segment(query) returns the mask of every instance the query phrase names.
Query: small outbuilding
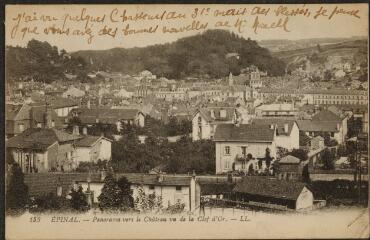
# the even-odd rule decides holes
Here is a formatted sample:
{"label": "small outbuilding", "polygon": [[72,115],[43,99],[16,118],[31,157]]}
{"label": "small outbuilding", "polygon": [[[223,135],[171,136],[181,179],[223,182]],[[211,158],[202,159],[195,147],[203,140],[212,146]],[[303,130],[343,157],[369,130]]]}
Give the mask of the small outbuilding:
{"label": "small outbuilding", "polygon": [[267,208],[283,210],[287,210],[292,209],[296,210],[307,209],[312,209],[314,200],[312,191],[307,186],[307,185],[301,182],[278,180],[274,178],[245,177],[241,182],[237,183],[233,190],[236,200],[249,203],[251,205]]}

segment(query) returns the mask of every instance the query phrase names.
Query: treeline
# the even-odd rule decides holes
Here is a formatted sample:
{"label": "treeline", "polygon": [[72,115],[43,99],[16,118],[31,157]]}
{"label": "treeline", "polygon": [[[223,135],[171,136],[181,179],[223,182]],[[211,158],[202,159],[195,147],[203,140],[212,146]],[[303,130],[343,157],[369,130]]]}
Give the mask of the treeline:
{"label": "treeline", "polygon": [[[175,42],[159,45],[155,45],[142,48],[134,48],[128,49],[120,48],[98,51],[80,51],[73,53],[73,56],[83,57],[89,65],[91,70],[105,69],[112,71],[119,71],[131,74],[135,74],[145,69],[150,71],[160,77],[164,77],[177,79],[185,77],[218,78],[227,76],[230,71],[235,75],[239,74],[241,69],[250,65],[254,65],[274,76],[283,74],[285,68],[284,63],[277,58],[272,57],[268,49],[260,47],[257,42],[249,39],[245,39],[233,33],[223,30],[209,30],[201,34],[180,39]],[[239,59],[234,57],[226,58],[227,53],[238,53]]]}
{"label": "treeline", "polygon": [[123,136],[121,140],[113,142],[112,147],[112,159],[111,163],[115,171],[120,172],[148,172],[152,169],[158,166],[162,166],[162,171],[165,171],[169,173],[188,173],[194,171],[200,174],[215,173],[215,149],[213,141],[199,141],[193,142],[190,137],[184,136],[177,142],[170,142],[165,138],[157,137],[150,133],[145,140],[145,143],[140,143],[136,131],[131,131]]}
{"label": "treeline", "polygon": [[52,46],[47,42],[43,42],[36,40],[30,40],[25,48],[21,47],[6,46],[6,80],[31,80],[49,83],[55,80],[66,80],[65,73],[76,75],[78,80],[83,81],[87,81],[87,65],[83,58],[79,57],[70,56],[64,49],[58,50],[58,47]]}

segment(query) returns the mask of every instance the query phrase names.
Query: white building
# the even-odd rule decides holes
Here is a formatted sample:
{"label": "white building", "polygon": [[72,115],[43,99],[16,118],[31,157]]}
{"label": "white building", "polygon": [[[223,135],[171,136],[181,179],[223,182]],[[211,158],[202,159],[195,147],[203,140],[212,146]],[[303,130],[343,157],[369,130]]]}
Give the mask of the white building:
{"label": "white building", "polygon": [[284,119],[280,118],[256,118],[252,120],[252,124],[261,125],[272,125],[276,127],[276,146],[284,148],[290,151],[294,149],[299,149],[299,130],[298,125],[295,120]]}
{"label": "white building", "polygon": [[[138,188],[141,187],[146,195],[154,193],[162,198],[162,206],[166,208],[177,203],[184,204],[185,206],[184,211],[194,211],[198,209],[200,205],[200,187],[198,180],[195,176],[180,176],[163,174],[159,174],[119,174],[115,175],[118,180],[121,177],[126,177],[128,181],[131,185],[132,195],[134,199],[138,196]],[[98,202],[98,197],[101,193],[101,190],[104,184],[104,179],[92,179],[90,183],[90,190],[93,191],[94,202]],[[89,184],[85,181],[79,181],[85,191]]]}
{"label": "white building", "polygon": [[107,161],[111,160],[111,145],[112,141],[102,136],[84,136],[86,137],[80,139],[75,143],[76,155],[76,159],[78,163],[83,162],[92,162],[96,163],[99,160],[103,160],[101,161],[107,160]]}
{"label": "white building", "polygon": [[256,116],[261,117],[293,117],[297,115],[299,110],[295,108],[294,103],[275,103],[273,104],[266,104],[256,107],[255,110]]}
{"label": "white building", "polygon": [[225,123],[232,123],[235,118],[235,108],[231,107],[210,107],[208,108],[202,108],[197,111],[194,115],[192,121],[192,138],[194,142],[201,139],[212,139],[216,131],[217,125]]}
{"label": "white building", "polygon": [[[240,170],[250,171],[251,170],[248,164],[238,164],[239,162],[243,163],[247,157],[251,155],[252,160],[264,159],[266,155],[266,151],[269,151],[272,158],[276,158],[276,130],[274,126],[265,126],[253,124],[222,124],[217,127],[214,139],[216,146],[216,174],[237,170],[238,165],[242,165]],[[256,170],[254,165],[252,170]]]}

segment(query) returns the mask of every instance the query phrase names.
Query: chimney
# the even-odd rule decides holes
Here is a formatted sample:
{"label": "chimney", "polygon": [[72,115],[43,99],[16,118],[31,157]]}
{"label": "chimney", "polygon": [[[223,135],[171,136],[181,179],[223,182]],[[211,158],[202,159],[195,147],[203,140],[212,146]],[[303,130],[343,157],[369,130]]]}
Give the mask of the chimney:
{"label": "chimney", "polygon": [[284,126],[284,132],[287,133],[288,133],[288,128],[289,130],[288,125],[288,123],[285,123]]}
{"label": "chimney", "polygon": [[100,180],[103,181],[105,180],[106,176],[106,169],[105,171],[104,169],[100,171]]}
{"label": "chimney", "polygon": [[53,126],[52,127],[52,122],[51,115],[49,110],[46,110],[45,114],[44,115],[44,127],[47,128],[52,128]]}
{"label": "chimney", "polygon": [[98,102],[99,106],[102,104],[102,96],[100,96],[98,101],[100,102]]}
{"label": "chimney", "polygon": [[272,124],[270,124],[270,129],[273,130],[274,129],[274,125]]}
{"label": "chimney", "polygon": [[340,125],[341,124],[337,123],[337,128],[338,132],[340,129]]}
{"label": "chimney", "polygon": [[164,179],[162,171],[159,171],[158,176],[157,178],[159,183],[163,182],[163,177]]}
{"label": "chimney", "polygon": [[87,102],[87,108],[90,109],[91,107],[91,103],[90,98]]}
{"label": "chimney", "polygon": [[73,128],[73,134],[75,135],[79,135],[79,126],[78,125],[74,125]]}
{"label": "chimney", "polygon": [[87,127],[83,127],[83,135],[87,135]]}
{"label": "chimney", "polygon": [[221,109],[220,112],[220,118],[226,118],[226,110],[225,109]]}
{"label": "chimney", "polygon": [[211,118],[215,119],[213,118],[215,118],[214,110],[211,110]]}

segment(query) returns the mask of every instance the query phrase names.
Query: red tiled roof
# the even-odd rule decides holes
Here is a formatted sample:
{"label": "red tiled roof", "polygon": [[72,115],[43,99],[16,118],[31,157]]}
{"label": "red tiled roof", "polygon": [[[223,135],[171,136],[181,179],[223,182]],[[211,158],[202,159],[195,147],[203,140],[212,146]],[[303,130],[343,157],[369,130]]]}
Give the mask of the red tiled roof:
{"label": "red tiled roof", "polygon": [[274,139],[274,129],[270,129],[270,126],[266,125],[242,124],[238,126],[231,124],[221,124],[217,126],[216,131],[214,137],[214,141],[232,141],[255,142],[272,142]]}

